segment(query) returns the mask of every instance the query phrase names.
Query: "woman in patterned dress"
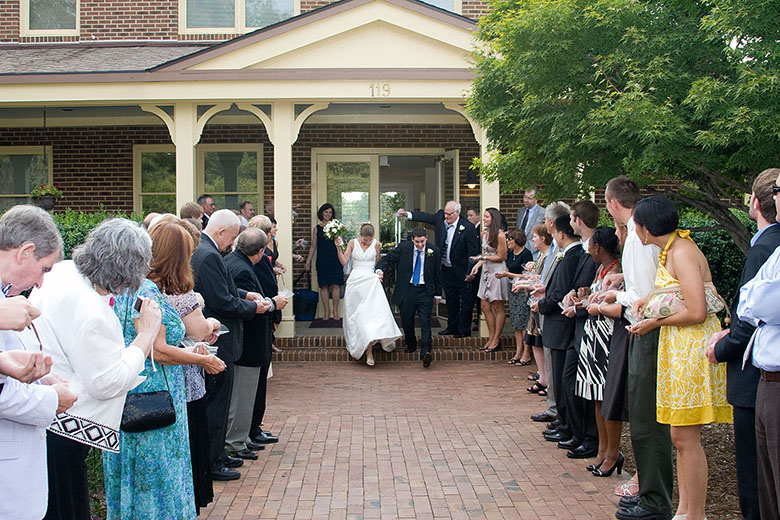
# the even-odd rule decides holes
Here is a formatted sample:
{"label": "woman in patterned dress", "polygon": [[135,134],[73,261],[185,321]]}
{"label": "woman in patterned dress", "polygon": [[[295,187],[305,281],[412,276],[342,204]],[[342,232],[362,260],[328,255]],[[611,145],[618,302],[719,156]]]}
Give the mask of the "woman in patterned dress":
{"label": "woman in patterned dress", "polygon": [[[215,356],[194,353],[177,347],[185,336],[185,326],[176,310],[164,297],[155,283],[147,278],[136,293],[125,293],[115,298],[114,311],[122,324],[126,346],[136,337],[135,323],[139,314],[132,308],[136,297],[150,299],[158,304],[162,313],[162,327],[155,341],[151,355],[146,360],[142,375],[147,379],[129,393],[169,390],[173,400],[177,420],[171,426],[139,433],[120,432],[120,450],[118,454],[108,453],[104,455],[104,479],[109,519],[196,519],[196,513],[189,441],[185,386],[182,365],[200,365],[216,371],[225,365]],[[152,276],[163,251],[169,250],[170,244],[152,241]],[[182,240],[192,246],[192,240],[187,231],[173,223],[164,223],[154,226],[159,231],[173,225],[171,232],[181,234]],[[187,259],[174,270],[178,274],[190,267]]]}
{"label": "woman in patterned dress", "polygon": [[[602,403],[605,399],[607,374],[610,360],[610,341],[621,314],[621,304],[608,304],[591,300],[587,308],[589,317],[584,326],[584,333],[581,343],[575,390],[576,395],[595,402],[595,414],[598,431],[599,446],[596,464],[587,467],[596,476],[610,476],[615,468],[622,472],[623,458],[619,451],[619,447],[622,425],[621,420],[610,420],[602,415]],[[613,227],[599,227],[593,234],[589,242],[588,251],[592,258],[600,265],[590,289],[591,295],[595,297],[602,289],[604,280],[607,275],[621,272],[618,238]]]}
{"label": "woman in patterned dress", "polygon": [[[671,436],[677,452],[677,473],[680,499],[676,514],[691,520],[703,520],[705,511],[707,486],[707,461],[701,443],[701,425],[716,422],[732,422],[732,410],[726,399],[726,367],[722,364],[712,365],[706,360],[705,347],[710,337],[721,328],[717,315],[707,313],[704,284],[712,280],[707,260],[689,236],[689,231],[676,229],[679,223],[677,211],[673,204],[665,198],[653,196],[639,201],[634,210],[637,236],[646,244],[654,244],[662,248],[655,282],[656,288],[679,286],[685,305],[683,309],[667,317],[658,319],[644,319],[633,326],[630,332],[642,335],[660,326],[658,353],[657,386],[657,422],[671,425]],[[647,302],[647,297],[635,304],[636,314],[641,315]]]}
{"label": "woman in patterned dress", "polygon": [[[515,333],[516,349],[515,355],[509,360],[508,364],[524,366],[530,364],[532,360],[532,347],[523,341],[530,314],[530,307],[528,303],[528,290],[516,291],[509,291],[509,306],[510,322]],[[526,241],[525,233],[520,229],[513,229],[507,233],[507,255],[506,264],[507,270],[502,273],[497,273],[495,278],[509,278],[513,282],[521,279],[529,262],[533,264],[533,254],[525,247]]]}

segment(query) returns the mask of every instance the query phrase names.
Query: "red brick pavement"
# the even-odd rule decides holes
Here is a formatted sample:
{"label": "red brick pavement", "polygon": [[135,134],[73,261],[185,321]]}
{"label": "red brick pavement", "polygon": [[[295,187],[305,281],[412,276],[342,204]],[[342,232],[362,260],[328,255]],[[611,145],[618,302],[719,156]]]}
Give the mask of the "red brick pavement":
{"label": "red brick pavement", "polygon": [[544,410],[544,400],[526,392],[528,368],[488,362],[473,363],[441,362],[426,370],[414,363],[383,363],[371,368],[354,363],[274,364],[274,376],[269,383],[269,403],[265,426],[280,437],[280,442],[259,453],[259,460],[243,464],[241,480],[215,484],[215,502],[201,514],[201,519],[381,519],[404,518],[427,519],[546,519],[614,518],[617,500],[613,494],[614,486],[628,477],[596,478],[583,469],[589,461],[567,459],[564,451],[540,437],[544,424],[530,422],[529,415]]}

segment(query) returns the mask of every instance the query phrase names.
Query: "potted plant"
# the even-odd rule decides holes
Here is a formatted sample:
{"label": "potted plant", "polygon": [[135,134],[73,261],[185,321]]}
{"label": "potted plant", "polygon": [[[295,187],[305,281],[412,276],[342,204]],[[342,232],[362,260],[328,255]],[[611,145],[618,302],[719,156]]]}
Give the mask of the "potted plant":
{"label": "potted plant", "polygon": [[43,184],[31,190],[30,195],[36,205],[48,211],[54,207],[55,200],[63,198],[63,193],[57,184],[51,184],[43,185]]}

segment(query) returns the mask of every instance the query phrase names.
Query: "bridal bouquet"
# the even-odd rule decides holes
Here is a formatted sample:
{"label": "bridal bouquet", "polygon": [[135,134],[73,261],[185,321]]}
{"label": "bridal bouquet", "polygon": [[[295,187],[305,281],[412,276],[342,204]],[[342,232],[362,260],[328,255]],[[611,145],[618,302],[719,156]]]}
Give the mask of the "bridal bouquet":
{"label": "bridal bouquet", "polygon": [[335,219],[333,219],[324,226],[323,232],[324,236],[330,240],[334,240],[338,237],[343,237],[341,238],[346,239],[348,233],[346,226],[339,221]]}

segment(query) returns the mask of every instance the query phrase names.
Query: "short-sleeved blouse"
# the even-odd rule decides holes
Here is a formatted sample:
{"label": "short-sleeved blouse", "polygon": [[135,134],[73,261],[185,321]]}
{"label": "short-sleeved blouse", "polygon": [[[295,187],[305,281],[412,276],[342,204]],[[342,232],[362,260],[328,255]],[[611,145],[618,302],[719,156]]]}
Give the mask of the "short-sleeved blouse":
{"label": "short-sleeved blouse", "polygon": [[[206,391],[205,384],[205,378],[203,368],[197,365],[184,365],[183,368],[185,383],[186,401],[191,402],[197,400],[203,397]],[[174,295],[162,293],[168,303],[172,305],[182,319],[183,318],[195,311],[200,305],[196,294],[192,289],[188,292],[183,294]]]}

